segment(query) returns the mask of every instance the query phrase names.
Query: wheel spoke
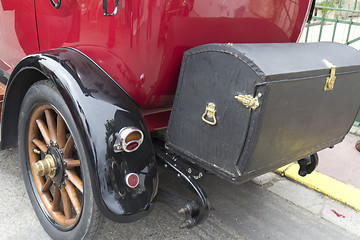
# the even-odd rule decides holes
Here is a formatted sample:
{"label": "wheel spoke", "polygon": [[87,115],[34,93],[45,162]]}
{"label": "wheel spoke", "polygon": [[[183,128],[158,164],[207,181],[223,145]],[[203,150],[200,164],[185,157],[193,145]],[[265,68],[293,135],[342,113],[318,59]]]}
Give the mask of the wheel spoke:
{"label": "wheel spoke", "polygon": [[55,120],[53,115],[51,111],[52,110],[46,109],[45,112],[46,121],[50,135],[51,139],[54,143],[57,142],[57,135],[56,137],[57,132]]}
{"label": "wheel spoke", "polygon": [[76,213],[79,214],[81,210],[81,204],[78,197],[77,193],[74,186],[70,181],[66,180],[65,181],[65,188],[67,192],[72,204],[74,208]]}
{"label": "wheel spoke", "polygon": [[60,191],[61,191],[61,197],[63,205],[64,212],[65,216],[66,219],[70,219],[72,216],[71,205],[69,197],[67,193],[67,192],[63,186]]}
{"label": "wheel spoke", "polygon": [[44,193],[48,191],[49,191],[50,188],[53,183],[52,179],[49,177],[48,177],[43,187],[42,188],[42,192]]}
{"label": "wheel spoke", "polygon": [[67,163],[66,168],[67,169],[72,169],[76,167],[80,167],[80,160],[69,159],[65,159],[63,160]]}
{"label": "wheel spoke", "polygon": [[36,138],[35,138],[31,141],[44,153],[48,152],[47,151],[47,147],[46,147],[45,143],[44,143],[40,140]]}
{"label": "wheel spoke", "polygon": [[83,193],[83,183],[81,179],[79,178],[74,170],[66,170],[66,174],[68,175],[68,179],[76,186],[81,193]]}
{"label": "wheel spoke", "polygon": [[59,211],[60,209],[60,204],[61,196],[60,191],[58,187],[58,186],[55,185],[54,188],[53,203],[53,211]]}
{"label": "wheel spoke", "polygon": [[66,141],[65,123],[61,116],[58,113],[57,118],[57,142],[59,146],[60,149],[64,148]]}
{"label": "wheel spoke", "polygon": [[67,141],[64,148],[64,156],[62,157],[66,158],[70,158],[72,155],[74,147],[74,142],[72,136],[71,134]]}
{"label": "wheel spoke", "polygon": [[41,119],[37,119],[36,122],[39,129],[46,143],[46,144],[50,144],[50,139],[49,132],[45,124]]}

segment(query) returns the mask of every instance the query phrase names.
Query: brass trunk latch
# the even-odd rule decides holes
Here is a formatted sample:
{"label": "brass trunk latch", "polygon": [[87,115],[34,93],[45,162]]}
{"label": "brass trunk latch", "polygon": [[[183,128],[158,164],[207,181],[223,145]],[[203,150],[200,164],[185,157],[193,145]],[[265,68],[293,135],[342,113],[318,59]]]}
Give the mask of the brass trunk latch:
{"label": "brass trunk latch", "polygon": [[[216,105],[214,103],[210,102],[206,107],[205,112],[202,116],[202,120],[206,123],[212,125],[216,125],[217,122],[215,114],[216,110]],[[208,118],[209,120],[205,119]]]}
{"label": "brass trunk latch", "polygon": [[331,68],[330,77],[327,77],[326,82],[324,87],[324,91],[328,91],[333,90],[335,81],[336,79],[336,66],[331,66]]}
{"label": "brass trunk latch", "polygon": [[259,102],[259,98],[263,95],[260,93],[259,92],[257,97],[254,97],[250,95],[242,95],[240,94],[234,97],[240,102],[247,108],[252,108],[250,109],[255,110],[260,106]]}

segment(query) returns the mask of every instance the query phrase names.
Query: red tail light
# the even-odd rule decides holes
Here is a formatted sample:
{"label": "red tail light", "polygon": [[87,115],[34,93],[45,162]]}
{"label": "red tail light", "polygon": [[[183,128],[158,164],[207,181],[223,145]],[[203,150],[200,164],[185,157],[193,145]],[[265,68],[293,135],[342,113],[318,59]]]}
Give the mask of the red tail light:
{"label": "red tail light", "polygon": [[113,148],[115,152],[120,152],[124,151],[127,152],[131,152],[135,151],[139,148],[143,141],[144,136],[140,129],[139,129],[135,127],[123,127],[119,132],[115,134],[116,139]]}

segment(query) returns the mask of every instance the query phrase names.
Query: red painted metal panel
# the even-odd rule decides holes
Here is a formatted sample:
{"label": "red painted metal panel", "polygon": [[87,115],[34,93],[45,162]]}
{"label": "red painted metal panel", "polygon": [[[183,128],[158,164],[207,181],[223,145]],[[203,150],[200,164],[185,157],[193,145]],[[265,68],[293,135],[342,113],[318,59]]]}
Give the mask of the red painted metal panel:
{"label": "red painted metal panel", "polygon": [[1,0],[0,3],[0,69],[9,73],[24,56],[39,51],[37,39],[34,5],[34,1],[12,0]]}
{"label": "red painted metal panel", "polygon": [[[114,17],[104,17],[102,1],[96,0],[76,0],[62,1],[60,8],[56,9],[51,5],[50,0],[35,0],[36,8],[40,50],[44,50],[64,46],[76,48],[84,53],[96,62],[136,100],[144,110],[149,109],[160,109],[161,115],[166,116],[162,109],[170,107],[172,103],[175,91],[183,52],[188,49],[201,44],[216,43],[295,42],[303,26],[310,0],[180,0],[120,0],[119,11]],[[9,72],[20,58],[31,52],[37,51],[35,35],[34,11],[30,11],[33,7],[29,1],[11,0],[1,0],[2,6],[0,18],[4,19],[17,28],[9,26],[9,30],[16,32],[0,41],[1,46],[18,39],[19,43],[11,52],[11,56],[1,57],[9,66]],[[157,117],[153,119],[163,119],[154,124],[148,121],[150,130],[166,127],[168,118]],[[115,0],[108,0],[108,8],[111,13]],[[12,7],[15,11],[5,10],[5,4],[13,3]],[[24,38],[19,34],[26,34],[30,39],[29,43],[23,42]],[[5,51],[0,46],[0,55]],[[4,27],[0,33],[4,35]],[[151,113],[146,118],[151,119]]]}

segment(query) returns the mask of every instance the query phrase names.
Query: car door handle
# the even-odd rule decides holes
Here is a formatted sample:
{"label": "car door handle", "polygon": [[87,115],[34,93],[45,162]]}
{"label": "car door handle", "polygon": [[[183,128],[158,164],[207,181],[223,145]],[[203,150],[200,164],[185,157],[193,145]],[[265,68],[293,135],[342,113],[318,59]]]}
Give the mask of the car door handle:
{"label": "car door handle", "polygon": [[104,16],[115,16],[117,13],[119,9],[119,0],[115,0],[115,6],[113,12],[110,14],[107,9],[107,4],[108,0],[103,0],[103,8]]}
{"label": "car door handle", "polygon": [[55,9],[59,9],[61,5],[61,0],[58,0],[56,3],[54,0],[50,0],[52,5],[53,5]]}

